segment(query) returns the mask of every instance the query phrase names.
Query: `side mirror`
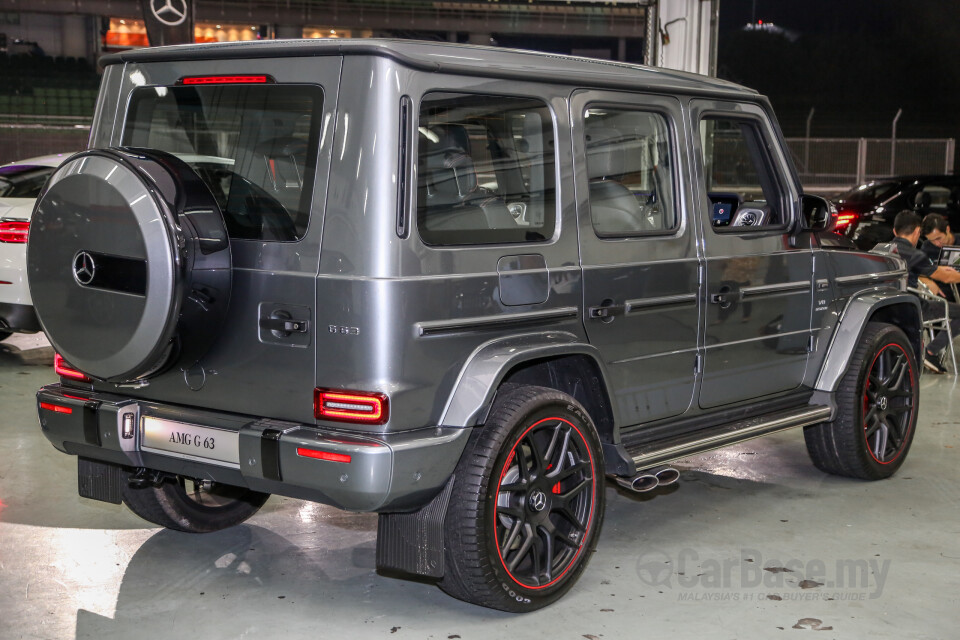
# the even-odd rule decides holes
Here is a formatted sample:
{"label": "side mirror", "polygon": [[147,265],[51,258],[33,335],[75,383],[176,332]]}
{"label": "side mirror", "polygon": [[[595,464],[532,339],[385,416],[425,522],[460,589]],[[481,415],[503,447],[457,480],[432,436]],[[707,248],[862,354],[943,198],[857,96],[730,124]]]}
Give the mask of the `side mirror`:
{"label": "side mirror", "polygon": [[801,199],[801,209],[803,222],[805,230],[817,232],[828,232],[834,229],[837,221],[838,212],[836,208],[832,203],[821,197],[812,195],[804,194]]}

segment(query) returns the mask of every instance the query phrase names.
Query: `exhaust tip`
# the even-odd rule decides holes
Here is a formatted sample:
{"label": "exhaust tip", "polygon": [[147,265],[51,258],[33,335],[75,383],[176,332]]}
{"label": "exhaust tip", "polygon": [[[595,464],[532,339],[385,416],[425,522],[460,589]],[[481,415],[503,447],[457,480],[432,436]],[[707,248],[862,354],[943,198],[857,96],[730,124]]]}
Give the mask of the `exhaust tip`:
{"label": "exhaust tip", "polygon": [[643,474],[636,477],[632,480],[633,490],[637,492],[646,492],[655,489],[660,483],[656,475],[647,474]]}
{"label": "exhaust tip", "polygon": [[673,468],[667,467],[657,471],[655,475],[660,486],[667,486],[676,483],[680,477],[679,471]]}
{"label": "exhaust tip", "polygon": [[640,493],[651,491],[659,485],[659,481],[655,475],[646,473],[627,478],[621,477],[616,478],[617,483],[621,486],[632,491]]}

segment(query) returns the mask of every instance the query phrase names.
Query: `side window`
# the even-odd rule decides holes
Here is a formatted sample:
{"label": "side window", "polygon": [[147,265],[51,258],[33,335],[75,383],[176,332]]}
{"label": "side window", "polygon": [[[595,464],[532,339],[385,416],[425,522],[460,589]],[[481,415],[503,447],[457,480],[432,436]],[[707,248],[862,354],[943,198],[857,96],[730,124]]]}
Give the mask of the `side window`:
{"label": "side window", "polygon": [[301,239],[308,226],[314,172],[317,160],[321,126],[322,90],[317,85],[231,85],[144,87],[134,90],[123,139],[125,145],[158,149],[174,154],[191,166],[209,187],[221,208],[230,238],[287,241]]}
{"label": "side window", "polygon": [[417,222],[420,235],[425,243],[433,245],[464,245],[541,242],[553,237],[555,225],[555,159],[553,123],[549,108],[539,100],[502,96],[435,93],[424,96],[420,109],[418,127],[418,161]]}
{"label": "side window", "polygon": [[752,120],[718,117],[706,117],[701,121],[700,130],[706,193],[709,199],[712,228],[718,231],[735,227],[764,227],[779,226],[786,223],[784,200],[770,157],[767,153],[759,123]]}
{"label": "side window", "polygon": [[918,196],[916,202],[920,209],[927,209],[931,212],[945,212],[951,200],[951,191],[946,187],[939,185],[925,185]]}
{"label": "side window", "polygon": [[588,108],[584,115],[584,130],[591,219],[595,231],[599,237],[618,237],[670,231],[678,227],[674,203],[673,162],[669,131],[666,119],[658,113],[602,107]]}

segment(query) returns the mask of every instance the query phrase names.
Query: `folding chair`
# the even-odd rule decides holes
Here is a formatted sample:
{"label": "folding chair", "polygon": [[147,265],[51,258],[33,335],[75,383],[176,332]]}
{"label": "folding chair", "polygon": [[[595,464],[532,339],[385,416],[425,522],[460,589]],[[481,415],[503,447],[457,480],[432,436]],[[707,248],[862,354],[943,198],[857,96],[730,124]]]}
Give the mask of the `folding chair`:
{"label": "folding chair", "polygon": [[948,345],[951,357],[953,376],[957,377],[958,373],[956,357],[950,325],[949,310],[949,302],[943,298],[932,293],[928,287],[922,282],[918,282],[918,287],[908,287],[908,291],[916,295],[923,300],[943,305],[943,316],[936,318],[922,318],[922,331],[930,337],[924,343],[929,344],[935,336],[937,330],[946,331],[948,338]]}

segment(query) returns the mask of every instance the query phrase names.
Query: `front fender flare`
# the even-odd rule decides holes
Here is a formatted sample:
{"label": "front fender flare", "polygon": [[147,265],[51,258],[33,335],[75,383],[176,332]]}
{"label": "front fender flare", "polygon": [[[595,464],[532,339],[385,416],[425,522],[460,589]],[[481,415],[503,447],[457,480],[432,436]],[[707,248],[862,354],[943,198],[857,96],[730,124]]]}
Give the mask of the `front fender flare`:
{"label": "front fender flare", "polygon": [[[817,391],[834,392],[838,387],[867,323],[876,312],[881,309],[897,306],[897,313],[902,317],[903,323],[898,325],[905,330],[919,361],[922,357],[922,337],[919,330],[922,325],[921,305],[917,296],[894,289],[881,288],[860,292],[851,297],[843,311],[833,335],[822,367],[815,385]],[[915,333],[904,325],[911,325],[918,329]]]}
{"label": "front fender flare", "polygon": [[[524,362],[566,355],[585,355],[593,359],[605,380],[609,379],[602,358],[596,348],[584,342],[573,333],[553,331],[524,334],[491,340],[477,347],[470,355],[461,369],[441,416],[439,424],[446,426],[472,427],[481,424],[499,386],[511,369]],[[615,424],[620,424],[616,405],[611,407]]]}

